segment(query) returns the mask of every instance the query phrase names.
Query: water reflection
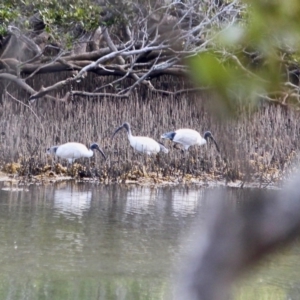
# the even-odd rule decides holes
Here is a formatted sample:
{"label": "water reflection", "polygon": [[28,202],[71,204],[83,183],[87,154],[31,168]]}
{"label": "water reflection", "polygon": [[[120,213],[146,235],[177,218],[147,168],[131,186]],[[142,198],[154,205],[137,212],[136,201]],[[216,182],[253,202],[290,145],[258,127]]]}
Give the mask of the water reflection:
{"label": "water reflection", "polygon": [[189,190],[185,188],[176,189],[168,187],[162,188],[107,186],[92,184],[59,183],[52,186],[30,186],[28,192],[13,192],[5,190],[0,190],[0,237],[2,242],[0,246],[0,299],[12,298],[17,300],[19,295],[31,294],[30,299],[112,299],[140,299],[140,294],[145,299],[155,299],[164,298],[168,292],[168,284],[172,278],[172,266],[179,258],[181,249],[179,245],[180,236],[187,231],[192,223],[202,197],[197,188]]}
{"label": "water reflection", "polygon": [[203,190],[185,189],[180,189],[173,194],[172,202],[173,214],[174,216],[185,215],[183,216],[191,215],[195,214],[198,210],[199,205],[203,199]]}
{"label": "water reflection", "polygon": [[[170,284],[175,276],[174,267],[178,265],[181,255],[187,244],[181,242],[188,240],[187,236],[196,218],[204,218],[206,206],[206,190],[187,186],[152,188],[135,186],[131,187],[114,185],[106,186],[95,184],[60,183],[52,186],[30,186],[28,192],[0,190],[0,299],[166,299],[170,298]],[[298,248],[293,248],[291,253],[282,256],[281,261],[270,259],[271,268],[258,274],[259,282],[254,278],[251,285],[244,285],[241,289],[237,289],[237,299],[256,300],[263,288],[265,295],[273,295],[280,285],[281,295],[299,295],[299,291],[296,287],[297,281],[292,279],[298,277],[293,268],[297,268],[300,254]],[[244,191],[233,191],[227,190],[243,198]],[[228,205],[237,205],[235,202]]]}
{"label": "water reflection", "polygon": [[199,189],[183,187],[177,188],[176,189],[168,187],[162,188],[136,187],[128,190],[126,197],[126,207],[125,212],[129,214],[145,214],[149,213],[149,209],[152,207],[158,206],[161,199],[165,199],[167,203],[171,204],[170,206],[172,215],[176,217],[191,215],[196,214],[203,198],[203,190]]}
{"label": "water reflection", "polygon": [[68,218],[82,217],[83,213],[89,210],[91,203],[92,196],[92,192],[87,190],[81,191],[77,186],[71,185],[67,185],[66,187],[62,188],[55,189],[54,196],[54,207],[59,214],[63,214]]}
{"label": "water reflection", "polygon": [[130,189],[127,194],[126,203],[125,213],[132,214],[139,214],[148,213],[149,208],[152,204],[153,207],[156,203],[158,195],[157,189],[146,188],[142,187],[137,187],[133,189]]}

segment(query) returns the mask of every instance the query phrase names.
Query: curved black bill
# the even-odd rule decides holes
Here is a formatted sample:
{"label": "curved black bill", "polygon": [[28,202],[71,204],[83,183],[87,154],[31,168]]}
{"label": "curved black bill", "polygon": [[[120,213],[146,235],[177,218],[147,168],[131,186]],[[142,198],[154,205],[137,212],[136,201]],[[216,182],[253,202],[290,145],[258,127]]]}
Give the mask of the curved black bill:
{"label": "curved black bill", "polygon": [[103,151],[100,147],[95,148],[101,153],[105,160],[107,159]]}
{"label": "curved black bill", "polygon": [[216,141],[213,137],[212,134],[210,137],[211,139],[214,143],[218,152],[220,152],[219,146],[218,145]]}
{"label": "curved black bill", "polygon": [[123,127],[123,125],[121,126],[115,130],[115,131],[112,136],[112,140],[118,131],[119,132]]}

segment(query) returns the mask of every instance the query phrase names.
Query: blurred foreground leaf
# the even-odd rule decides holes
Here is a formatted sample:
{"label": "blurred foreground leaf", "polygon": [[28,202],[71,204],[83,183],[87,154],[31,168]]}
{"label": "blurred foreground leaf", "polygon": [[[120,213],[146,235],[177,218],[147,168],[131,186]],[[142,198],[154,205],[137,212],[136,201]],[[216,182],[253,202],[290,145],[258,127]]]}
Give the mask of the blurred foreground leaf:
{"label": "blurred foreground leaf", "polygon": [[187,61],[191,69],[192,77],[196,85],[208,87],[218,94],[218,99],[215,105],[216,109],[227,117],[235,115],[238,104],[246,104],[254,109],[262,98],[266,101],[279,103],[283,105],[290,104],[300,106],[300,98],[299,78],[300,70],[299,66],[300,58],[300,1],[291,0],[283,1],[261,1],[256,0],[252,1],[244,1],[245,9],[236,20],[234,24],[223,24],[222,28],[210,33],[209,38],[213,41],[207,51],[203,51]]}

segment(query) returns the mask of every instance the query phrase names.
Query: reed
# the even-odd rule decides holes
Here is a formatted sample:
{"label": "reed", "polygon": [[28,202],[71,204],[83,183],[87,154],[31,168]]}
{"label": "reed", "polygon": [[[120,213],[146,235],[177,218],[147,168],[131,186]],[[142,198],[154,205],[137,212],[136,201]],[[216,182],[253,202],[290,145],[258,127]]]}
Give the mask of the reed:
{"label": "reed", "polygon": [[[73,141],[80,142],[88,145],[92,142],[98,142],[109,159],[106,163],[97,153],[92,159],[91,169],[87,159],[78,160],[81,166],[78,172],[84,176],[96,176],[104,180],[114,181],[126,176],[134,178],[152,172],[158,176],[174,178],[189,175],[200,177],[211,176],[215,179],[273,180],[279,179],[289,170],[291,161],[298,149],[299,115],[297,111],[279,106],[263,104],[257,111],[251,114],[243,105],[239,109],[239,118],[220,122],[207,108],[206,103],[210,100],[209,96],[192,94],[175,97],[156,95],[140,87],[127,99],[88,99],[76,98],[70,103],[53,102],[40,99],[29,107],[7,95],[3,96],[0,108],[0,130],[1,134],[0,159],[2,169],[9,171],[8,164],[18,163],[17,171],[19,175],[38,175],[48,170],[53,160],[45,154],[46,149],[52,145]],[[113,130],[126,121],[131,123],[133,134],[149,136],[159,141],[162,133],[179,128],[194,128],[202,134],[206,130],[210,130],[219,144],[221,152],[217,152],[213,144],[202,147],[191,148],[188,156],[184,157],[180,150],[174,148],[171,142],[164,142],[165,146],[170,149],[170,153],[148,158],[133,151],[129,144],[126,133],[122,131],[111,141]],[[84,90],[91,90],[104,83],[91,76],[91,80],[86,80]],[[179,80],[171,84],[163,77],[158,84],[170,84],[170,90],[181,88],[185,83]],[[32,83],[37,90],[46,79],[44,75]],[[25,101],[21,91],[11,92],[16,99]],[[46,80],[51,81],[51,74]],[[61,161],[65,167],[67,162]],[[68,87],[62,93],[67,91]]]}

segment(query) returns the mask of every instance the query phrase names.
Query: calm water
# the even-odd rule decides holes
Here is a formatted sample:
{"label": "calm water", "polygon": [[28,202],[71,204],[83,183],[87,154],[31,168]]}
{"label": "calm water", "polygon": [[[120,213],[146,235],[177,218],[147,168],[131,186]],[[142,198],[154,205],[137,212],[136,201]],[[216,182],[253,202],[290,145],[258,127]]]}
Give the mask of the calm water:
{"label": "calm water", "polygon": [[[187,251],[186,246],[189,242],[189,233],[194,221],[205,217],[206,190],[195,187],[166,187],[154,189],[143,187],[106,186],[94,184],[61,183],[50,186],[30,186],[27,191],[10,191],[1,183],[0,197],[0,299],[137,299],[171,299],[171,282],[175,277],[182,253]],[[300,299],[300,253],[299,246],[295,244],[283,253],[269,258],[264,262],[263,267],[257,268],[236,289],[236,300],[279,299]],[[245,193],[237,190],[228,190],[229,193]]]}

